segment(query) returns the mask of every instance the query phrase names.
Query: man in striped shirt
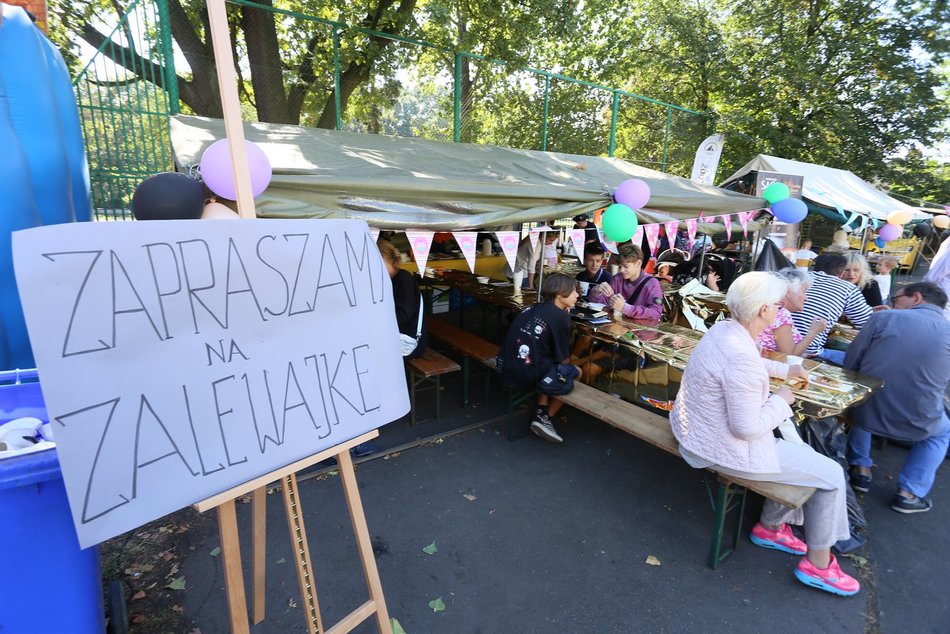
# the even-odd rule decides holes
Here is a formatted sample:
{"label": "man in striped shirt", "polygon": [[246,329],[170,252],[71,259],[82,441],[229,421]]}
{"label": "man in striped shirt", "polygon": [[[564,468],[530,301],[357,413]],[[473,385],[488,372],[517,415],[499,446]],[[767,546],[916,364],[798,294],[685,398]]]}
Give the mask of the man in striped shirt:
{"label": "man in striped shirt", "polygon": [[855,328],[861,328],[872,314],[872,309],[867,303],[858,287],[838,277],[847,265],[847,258],[839,253],[825,253],[815,259],[812,280],[802,311],[792,313],[792,319],[797,330],[802,333],[807,332],[816,318],[824,318],[829,326],[816,337],[806,350],[807,354],[816,356],[841,366],[844,361],[845,351],[825,349],[825,344],[833,326],[843,314]]}

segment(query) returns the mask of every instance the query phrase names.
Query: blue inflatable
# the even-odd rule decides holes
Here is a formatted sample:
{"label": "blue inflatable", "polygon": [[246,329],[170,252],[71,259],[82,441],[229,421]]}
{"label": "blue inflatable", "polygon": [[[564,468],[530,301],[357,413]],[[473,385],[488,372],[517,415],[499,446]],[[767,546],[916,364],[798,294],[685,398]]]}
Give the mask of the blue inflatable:
{"label": "blue inflatable", "polygon": [[89,181],[77,110],[68,73],[61,55],[21,8],[0,3],[2,18],[0,25],[0,370],[35,367],[14,278],[11,248],[11,232],[36,226],[91,219]]}

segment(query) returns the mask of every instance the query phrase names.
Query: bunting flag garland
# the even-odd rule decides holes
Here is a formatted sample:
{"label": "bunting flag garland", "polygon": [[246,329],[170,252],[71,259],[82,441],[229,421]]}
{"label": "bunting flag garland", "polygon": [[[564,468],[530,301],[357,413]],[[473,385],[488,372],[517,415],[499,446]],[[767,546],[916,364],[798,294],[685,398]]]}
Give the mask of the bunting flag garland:
{"label": "bunting flag garland", "polygon": [[378,242],[380,231],[380,229],[371,227],[369,228],[374,244]]}
{"label": "bunting flag garland", "polygon": [[670,249],[675,248],[676,244],[676,239],[678,228],[679,223],[675,220],[671,220],[664,223],[665,232],[667,237]]}
{"label": "bunting flag garland", "polygon": [[572,229],[568,231],[569,240],[573,243],[576,252],[581,262],[584,262],[585,249],[586,231],[583,229]]}
{"label": "bunting flag garland", "polygon": [[747,212],[737,212],[738,219],[743,231],[744,238],[748,238],[748,225],[754,212],[749,211]]}
{"label": "bunting flag garland", "polygon": [[434,232],[425,230],[407,230],[406,233],[420,276],[424,273],[432,243]]}
{"label": "bunting flag garland", "polygon": [[685,222],[687,228],[687,232],[689,243],[689,248],[691,252],[696,241],[696,235],[698,223],[698,219],[693,219],[686,219]]}
{"label": "bunting flag garland", "polygon": [[724,224],[725,229],[727,237],[727,241],[731,241],[732,223],[731,214],[722,214],[721,218]]}
{"label": "bunting flag garland", "polygon": [[540,237],[540,233],[534,230],[529,232],[529,237],[532,250],[537,249]]}
{"label": "bunting flag garland", "polygon": [[514,272],[516,265],[516,259],[520,236],[518,231],[496,231],[495,234],[499,242],[510,269]]}
{"label": "bunting flag garland", "polygon": [[638,248],[642,249],[643,237],[643,225],[638,225],[637,229],[631,239],[631,243]]}
{"label": "bunting flag garland", "polygon": [[647,224],[644,228],[650,251],[650,257],[655,256],[659,241],[659,224]]}
{"label": "bunting flag garland", "polygon": [[476,244],[477,232],[471,231],[453,231],[453,235],[469,266],[472,273],[475,272]]}
{"label": "bunting flag garland", "polygon": [[609,252],[615,255],[619,253],[617,243],[614,241],[608,240],[600,227],[596,227],[598,232],[599,240]]}

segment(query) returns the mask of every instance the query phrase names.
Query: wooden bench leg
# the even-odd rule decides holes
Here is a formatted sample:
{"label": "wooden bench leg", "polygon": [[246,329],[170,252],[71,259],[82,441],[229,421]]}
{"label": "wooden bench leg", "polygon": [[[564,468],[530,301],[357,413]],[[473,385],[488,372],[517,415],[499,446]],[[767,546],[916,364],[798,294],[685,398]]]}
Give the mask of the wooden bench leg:
{"label": "wooden bench leg", "polygon": [[[716,482],[717,488],[715,495],[713,493],[713,485],[709,483],[710,474],[704,474],[707,490],[713,510],[714,517],[713,528],[708,561],[708,566],[714,570],[718,568],[719,564],[737,548],[741,537],[743,520],[747,494],[747,490],[743,487],[729,483]],[[735,521],[735,527],[731,547],[723,548],[722,541],[725,528],[726,517],[732,511],[738,511]]]}
{"label": "wooden bench leg", "polygon": [[415,372],[409,371],[410,391],[411,415],[410,420],[410,424],[414,426],[417,422],[416,415],[416,389],[417,385]]}
{"label": "wooden bench leg", "polygon": [[435,378],[435,386],[436,414],[435,419],[440,421],[441,415],[441,375],[437,375]]}
{"label": "wooden bench leg", "polygon": [[514,441],[527,435],[529,431],[522,429],[519,433],[515,433],[514,416],[515,408],[528,399],[537,394],[533,391],[524,391],[508,390],[508,396],[507,436],[509,441]]}
{"label": "wooden bench leg", "polygon": [[469,405],[469,391],[470,369],[470,358],[467,356],[463,356],[463,362],[462,366],[463,370],[463,395],[462,404],[463,408],[467,408]]}

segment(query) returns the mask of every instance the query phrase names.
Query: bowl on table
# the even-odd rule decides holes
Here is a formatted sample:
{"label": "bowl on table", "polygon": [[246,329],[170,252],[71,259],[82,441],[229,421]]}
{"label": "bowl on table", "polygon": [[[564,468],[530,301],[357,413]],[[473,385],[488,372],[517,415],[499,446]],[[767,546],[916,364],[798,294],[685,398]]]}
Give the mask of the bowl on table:
{"label": "bowl on table", "polygon": [[485,276],[477,276],[477,281],[482,284],[487,284],[490,282],[490,278]]}

